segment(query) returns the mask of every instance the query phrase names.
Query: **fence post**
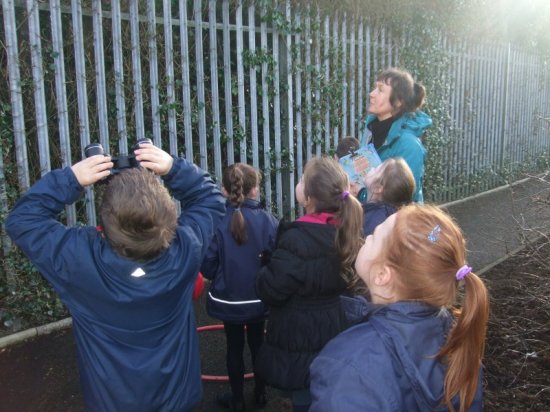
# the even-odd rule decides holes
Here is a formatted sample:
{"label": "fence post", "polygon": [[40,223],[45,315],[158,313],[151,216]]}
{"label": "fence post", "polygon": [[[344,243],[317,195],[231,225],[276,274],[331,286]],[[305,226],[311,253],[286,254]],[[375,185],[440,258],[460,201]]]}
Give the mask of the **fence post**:
{"label": "fence post", "polygon": [[508,116],[507,118],[508,109],[510,74],[511,48],[511,43],[509,42],[508,44],[505,63],[504,84],[503,91],[503,99],[502,99],[504,103],[502,109],[502,143],[500,148],[499,161],[499,166],[502,171],[504,164],[504,157],[506,142],[506,135],[508,131]]}

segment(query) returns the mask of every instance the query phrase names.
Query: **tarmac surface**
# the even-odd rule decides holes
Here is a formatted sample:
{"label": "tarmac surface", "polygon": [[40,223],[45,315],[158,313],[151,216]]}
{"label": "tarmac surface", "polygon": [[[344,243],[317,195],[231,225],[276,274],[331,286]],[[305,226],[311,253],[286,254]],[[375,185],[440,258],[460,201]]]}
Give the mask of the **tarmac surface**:
{"label": "tarmac surface", "polygon": [[[452,214],[466,234],[468,253],[468,262],[479,275],[519,249],[526,240],[539,237],[542,228],[550,228],[550,208],[536,199],[550,200],[550,184],[535,179],[529,179],[518,184],[492,191],[461,201],[444,206]],[[76,363],[75,347],[71,329],[65,329],[11,345],[0,350],[0,411],[84,411],[80,390],[78,370]],[[210,331],[200,333],[201,362],[204,375],[225,375],[225,339],[222,331]],[[204,393],[203,401],[194,411],[223,411],[215,402],[215,395],[229,391],[229,385],[225,382],[208,381],[203,383]],[[270,390],[268,404],[263,410],[269,412],[290,410],[289,403],[279,391]],[[195,304],[199,326],[220,323],[205,314],[204,297]],[[247,400],[250,411],[253,382],[248,380],[245,386]]]}

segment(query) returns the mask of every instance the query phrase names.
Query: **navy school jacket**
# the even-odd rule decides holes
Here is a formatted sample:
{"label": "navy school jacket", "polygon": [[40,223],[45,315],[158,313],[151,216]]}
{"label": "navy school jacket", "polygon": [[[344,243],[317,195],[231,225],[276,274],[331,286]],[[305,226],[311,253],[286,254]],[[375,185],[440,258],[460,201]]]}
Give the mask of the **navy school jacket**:
{"label": "navy school jacket", "polygon": [[74,203],[83,191],[70,167],[50,172],[34,185],[16,204],[7,219],[6,226],[9,235],[53,286],[72,315],[83,395],[87,411],[189,411],[200,401],[202,394],[198,340],[191,298],[195,278],[214,231],[225,210],[223,197],[206,172],[182,159],[175,159],[172,169],[163,179],[175,198],[181,201],[182,211],[178,219],[176,238],[161,256],[149,262],[135,262],[117,255],[95,227],[67,227],[55,219],[66,205]]}
{"label": "navy school jacket", "polygon": [[[447,407],[441,403],[446,366],[434,356],[441,350],[453,321],[450,311],[417,302],[399,302],[383,306],[370,304],[363,299],[346,298],[343,303],[350,323],[361,322],[341,333],[328,343],[311,365],[311,382],[312,404],[310,412],[355,411],[448,411]],[[483,389],[483,375],[480,367],[475,398],[469,411],[482,411]],[[458,396],[453,399],[455,410],[459,410]]]}
{"label": "navy school jacket", "polygon": [[248,238],[246,244],[238,245],[231,233],[230,229],[231,221],[235,208],[228,203],[225,217],[217,228],[200,270],[206,278],[212,280],[207,299],[207,311],[210,316],[227,322],[240,323],[264,319],[266,314],[266,307],[258,298],[255,290],[256,276],[264,259],[270,255],[275,243],[278,221],[274,216],[264,210],[258,201],[251,199],[246,199],[240,209],[245,219]]}

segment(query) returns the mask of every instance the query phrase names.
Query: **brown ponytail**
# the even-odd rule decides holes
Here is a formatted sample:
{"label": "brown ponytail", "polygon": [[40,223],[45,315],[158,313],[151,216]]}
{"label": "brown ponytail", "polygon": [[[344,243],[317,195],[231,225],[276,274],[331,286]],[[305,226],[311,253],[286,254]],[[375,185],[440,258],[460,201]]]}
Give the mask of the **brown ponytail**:
{"label": "brown ponytail", "polygon": [[445,402],[451,411],[454,411],[451,401],[454,396],[458,394],[460,401],[460,412],[468,410],[474,399],[476,393],[478,377],[485,346],[486,327],[489,315],[488,293],[484,284],[476,274],[470,273],[464,278],[465,290],[462,310],[456,310],[457,322],[451,331],[446,343],[438,355],[442,359],[447,359],[448,368],[444,383]]}
{"label": "brown ponytail", "polygon": [[341,261],[341,269],[342,277],[352,286],[355,280],[354,271],[354,263],[358,252],[362,244],[362,227],[363,213],[361,205],[357,199],[348,192],[349,188],[348,176],[336,160],[330,157],[325,156],[311,159],[306,165],[304,173],[304,194],[314,199],[315,211],[319,213],[323,212],[335,214],[338,219],[335,241],[336,249]]}
{"label": "brown ponytail", "polygon": [[230,229],[232,235],[237,244],[241,245],[247,242],[247,233],[245,220],[240,208],[252,189],[259,185],[260,176],[253,167],[242,163],[236,163],[226,168],[223,173],[222,178],[222,184],[228,195],[230,204],[235,208],[231,218]]}

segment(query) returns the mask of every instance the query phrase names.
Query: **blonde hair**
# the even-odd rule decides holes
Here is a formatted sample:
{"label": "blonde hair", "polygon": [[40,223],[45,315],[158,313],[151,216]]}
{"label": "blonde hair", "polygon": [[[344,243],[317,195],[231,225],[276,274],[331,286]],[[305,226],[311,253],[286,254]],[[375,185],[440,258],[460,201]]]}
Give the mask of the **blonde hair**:
{"label": "blonde hair", "polygon": [[310,159],[306,164],[303,177],[304,195],[312,198],[315,206],[315,212],[319,213],[323,212],[334,213],[338,219],[335,242],[337,251],[341,260],[342,276],[351,286],[354,280],[354,262],[362,243],[362,224],[363,216],[362,207],[358,200],[349,193],[343,194],[349,190],[349,181],[346,173],[334,158],[324,156]]}
{"label": "blonde hair", "polygon": [[[380,260],[390,267],[396,274],[394,287],[399,300],[410,300],[423,302],[432,306],[452,308],[456,302],[459,283],[456,278],[457,270],[465,264],[465,242],[462,232],[450,216],[437,207],[431,206],[421,206],[416,204],[403,207],[397,212],[395,226],[388,238]],[[454,396],[458,395],[460,402],[460,411],[468,410],[475,397],[479,376],[479,371],[484,351],[486,330],[489,313],[489,305],[487,289],[481,279],[474,273],[469,273],[464,279],[465,288],[462,309],[453,311],[456,321],[449,334],[446,343],[437,355],[439,359],[447,364],[447,369],[444,382],[444,401],[450,410],[454,410],[451,402]]]}

